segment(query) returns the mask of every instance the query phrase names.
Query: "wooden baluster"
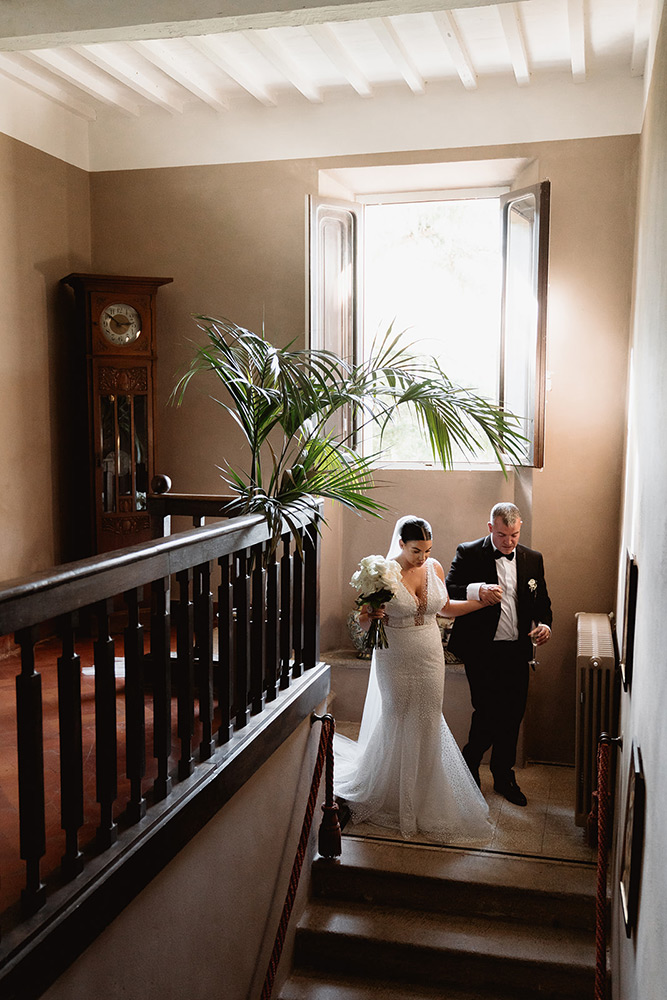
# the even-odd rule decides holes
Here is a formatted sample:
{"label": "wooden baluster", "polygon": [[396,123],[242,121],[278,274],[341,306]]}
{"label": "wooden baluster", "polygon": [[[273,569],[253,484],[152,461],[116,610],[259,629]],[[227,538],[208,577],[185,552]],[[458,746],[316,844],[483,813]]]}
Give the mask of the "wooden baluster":
{"label": "wooden baluster", "polygon": [[218,693],[218,703],[220,715],[220,724],[217,735],[217,742],[221,745],[227,743],[233,735],[232,713],[233,699],[233,592],[230,556],[219,557],[218,563],[220,568],[220,583],[218,591],[218,656],[216,678]]}
{"label": "wooden baluster", "polygon": [[266,570],[266,617],[265,648],[266,670],[266,697],[268,703],[276,699],[280,687],[279,629],[280,622],[279,601],[279,575],[278,564],[275,551],[269,556],[269,563]]}
{"label": "wooden baluster", "polygon": [[[303,668],[303,551],[300,555],[297,545],[297,551],[294,556],[292,573],[293,579],[292,610],[292,640],[294,655],[292,674],[294,678],[301,676]],[[297,528],[301,537],[301,543],[303,546],[303,532]]]}
{"label": "wooden baluster", "polygon": [[63,874],[67,878],[73,878],[83,870],[83,856],[78,845],[78,832],[84,822],[83,795],[83,764],[81,698],[81,676],[80,657],[76,654],[74,646],[74,616],[70,615],[62,619],[60,629],[62,637],[62,654],[57,660],[58,689],[61,802],[61,824],[66,836],[65,853],[61,860]]}
{"label": "wooden baluster", "polygon": [[282,536],[283,550],[280,565],[280,689],[283,690],[289,687],[292,677],[291,659],[292,643],[292,574],[291,535],[287,533]]}
{"label": "wooden baluster", "polygon": [[167,602],[169,577],[157,580],[152,583],[151,634],[150,640],[154,717],[153,722],[154,728],[153,735],[154,755],[157,760],[158,772],[153,784],[155,800],[162,800],[171,793],[172,780],[169,774],[169,759],[171,752],[171,668],[170,645],[170,618]]}
{"label": "wooden baluster", "polygon": [[236,612],[234,652],[235,658],[235,691],[236,711],[235,728],[241,730],[248,722],[250,717],[249,706],[249,595],[249,579],[247,571],[248,557],[246,550],[236,553],[234,576],[234,605]]}
{"label": "wooden baluster", "polygon": [[109,632],[109,616],[112,601],[103,601],[96,605],[98,636],[94,644],[95,676],[96,785],[96,797],[100,807],[100,823],[97,830],[98,845],[104,849],[112,845],[117,840],[117,826],[113,818],[113,805],[117,796],[117,725],[114,642]]}
{"label": "wooden baluster", "polygon": [[319,625],[319,607],[320,537],[315,524],[311,522],[304,531],[304,665],[305,669],[313,668],[319,662],[320,656]]}
{"label": "wooden baluster", "polygon": [[259,543],[253,547],[251,588],[252,602],[252,609],[250,643],[250,676],[251,708],[253,714],[257,714],[264,710],[265,703],[264,677],[265,673],[265,649],[264,638],[265,616],[265,569],[263,559],[263,545]]}
{"label": "wooden baluster", "polygon": [[202,736],[200,744],[200,761],[211,758],[215,748],[212,729],[214,712],[213,683],[213,598],[211,587],[210,563],[206,562],[197,567],[195,571],[198,582],[195,604],[195,619],[197,684],[200,722],[202,727]]}
{"label": "wooden baluster", "polygon": [[176,574],[179,590],[179,598],[176,629],[177,633],[177,731],[181,749],[178,770],[179,779],[183,780],[194,772],[194,757],[192,751],[192,741],[194,730],[194,605],[190,597],[190,590],[192,579],[192,568],[187,568]]}
{"label": "wooden baluster", "polygon": [[21,906],[24,915],[32,915],[45,903],[45,887],[41,881],[40,870],[40,860],[45,853],[44,755],[43,744],[41,675],[35,671],[34,646],[37,636],[37,629],[30,627],[17,632],[14,638],[21,649],[21,672],[16,679],[18,761],[19,797],[20,856],[26,863],[26,886],[21,893]]}
{"label": "wooden baluster", "polygon": [[126,744],[126,771],[130,784],[130,798],[126,807],[126,816],[131,823],[138,822],[146,813],[146,802],[142,790],[142,781],[146,772],[145,732],[144,673],[144,630],[140,620],[140,601],[143,595],[143,587],[126,592],[124,598],[128,611],[128,624],[124,631]]}

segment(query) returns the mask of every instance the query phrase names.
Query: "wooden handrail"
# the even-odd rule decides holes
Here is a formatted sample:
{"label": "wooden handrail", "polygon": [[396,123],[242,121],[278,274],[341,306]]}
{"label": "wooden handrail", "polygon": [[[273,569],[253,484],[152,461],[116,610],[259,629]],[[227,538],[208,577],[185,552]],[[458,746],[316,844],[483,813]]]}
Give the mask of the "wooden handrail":
{"label": "wooden handrail", "polygon": [[[230,519],[224,523],[195,528],[149,542],[53,567],[48,570],[6,582],[0,591],[0,636],[77,610],[162,577],[173,575],[188,567],[266,542],[270,536],[266,523],[259,514]],[[313,520],[303,513],[293,517],[303,528]]]}
{"label": "wooden handrail", "polygon": [[[41,911],[52,924],[53,864],[60,861],[60,881],[72,886],[72,900],[80,899],[82,884],[91,885],[91,900],[101,871],[118,871],[111,863],[99,864],[98,858],[118,849],[119,833],[129,862],[134,835],[140,851],[150,851],[146,821],[173,813],[176,826],[183,808],[192,809],[197,795],[207,800],[204,809],[218,808],[233,784],[219,776],[229,747],[249,739],[265,739],[261,728],[248,725],[267,708],[272,719],[281,717],[280,699],[290,699],[292,684],[304,689],[298,714],[288,708],[278,728],[281,740],[319,703],[328,680],[319,661],[319,535],[312,515],[295,516],[298,545],[286,526],[277,551],[272,551],[267,523],[260,515],[232,518],[11,581],[0,588],[0,635],[14,633],[20,648],[20,667],[16,681],[20,840],[14,847],[26,866],[20,909],[31,922],[12,926],[10,950],[0,941],[0,988],[17,977],[16,955],[21,952],[21,927],[25,925],[28,952],[35,942],[34,927]],[[60,782],[49,788],[52,771],[44,772],[43,685],[56,682],[58,690]],[[85,629],[94,660],[95,739],[89,748],[82,746],[81,631]],[[84,801],[91,784],[84,781],[83,760],[94,752],[96,780],[92,803],[100,816],[95,843],[79,844],[84,822]],[[123,690],[125,728],[117,729],[119,691],[115,682],[115,660],[122,655],[126,679]],[[53,663],[36,669],[36,646],[49,622]],[[58,905],[60,932],[82,918],[80,901]],[[187,498],[187,513],[203,519],[210,507],[226,498]],[[48,834],[56,818],[47,812],[59,796],[61,832],[49,854]],[[152,718],[153,775],[146,777],[146,717]],[[126,783],[119,794],[118,760],[124,749]],[[198,764],[214,759],[220,763],[199,778]],[[193,721],[199,722],[199,742],[193,746]],[[204,791],[215,780],[225,791]],[[308,671],[318,679],[314,685],[301,675]],[[253,767],[259,766],[262,754],[253,753]],[[124,901],[131,889],[122,878]],[[41,871],[48,852],[50,871]],[[265,745],[277,746],[275,732]],[[174,852],[181,841],[173,837]]]}

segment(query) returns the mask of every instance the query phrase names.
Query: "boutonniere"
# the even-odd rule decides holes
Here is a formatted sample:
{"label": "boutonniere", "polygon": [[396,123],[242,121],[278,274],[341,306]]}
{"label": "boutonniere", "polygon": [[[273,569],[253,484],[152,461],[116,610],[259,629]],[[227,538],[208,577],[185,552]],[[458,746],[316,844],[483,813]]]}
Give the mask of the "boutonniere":
{"label": "boutonniere", "polygon": [[528,582],[528,587],[533,594],[536,591],[537,587],[537,583],[535,579],[531,578]]}

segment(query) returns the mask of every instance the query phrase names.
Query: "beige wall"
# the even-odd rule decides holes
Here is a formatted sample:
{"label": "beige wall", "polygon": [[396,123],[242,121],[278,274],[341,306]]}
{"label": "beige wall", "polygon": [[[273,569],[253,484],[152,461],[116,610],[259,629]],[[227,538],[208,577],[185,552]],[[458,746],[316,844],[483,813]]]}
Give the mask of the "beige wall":
{"label": "beige wall", "polygon": [[67,328],[63,324],[64,289],[58,284],[61,278],[73,270],[87,268],[90,258],[90,223],[88,174],[0,134],[0,363],[0,579],[12,578],[62,561],[66,543],[62,511],[75,502],[70,486],[68,454],[71,429],[68,406],[70,354]]}
{"label": "beige wall", "polygon": [[[102,994],[106,1000],[137,997],[139,989],[142,1000],[161,1000],[178,997],[189,1000],[208,1000],[212,997],[236,1000],[259,997],[280,918],[306,806],[321,728],[312,727],[308,718],[200,832],[44,994],[44,1000],[88,1000]],[[289,971],[293,932],[308,894],[311,867],[305,863],[278,978]],[[311,846],[306,857],[312,857],[321,810],[315,807]]]}
{"label": "beige wall", "polygon": [[[203,383],[192,387],[180,412],[166,406],[178,370],[194,353],[192,341],[203,340],[191,316],[196,313],[229,318],[260,333],[264,321],[268,337],[281,344],[305,337],[305,197],[316,185],[317,173],[309,161],[139,171],[91,175],[93,250],[95,269],[101,272],[173,276],[174,282],[158,292],[158,468],[172,477],[174,489],[190,492],[225,492],[216,467],[225,460],[243,464],[244,455],[235,444],[236,437],[206,396],[207,387]],[[125,233],[121,240],[109,239],[110,232]]]}
{"label": "beige wall", "polygon": [[[549,390],[545,471],[527,475],[519,497],[532,496],[531,542],[544,552],[555,615],[554,635],[534,679],[527,725],[528,754],[538,759],[573,760],[575,611],[611,611],[616,593],[616,557],[614,543],[619,523],[638,138],[621,137],[407,154],[111,173],[91,177],[93,259],[96,270],[171,275],[175,283],[160,290],[159,373],[161,408],[159,412],[159,468],[172,477],[175,490],[213,492],[221,486],[216,466],[225,458],[243,463],[237,437],[206,396],[207,386],[192,387],[180,412],[165,406],[178,367],[190,357],[197,331],[189,315],[196,311],[222,314],[258,331],[264,320],[267,335],[280,344],[303,337],[305,308],[306,196],[317,191],[318,168],[387,162],[520,156],[536,158],[538,175],[552,182],[551,257],[548,342]],[[491,500],[500,495],[514,495],[514,484],[493,473],[405,472],[381,475],[392,484],[380,493],[394,512],[431,513],[438,536],[438,555],[447,564],[458,542],[484,532]],[[323,649],[346,642],[343,624],[354,596],[347,586],[351,566],[371,548],[382,551],[391,532],[389,524],[364,523],[347,511],[337,514],[334,529],[325,535],[323,588]],[[132,233],[119,241],[108,238],[112,232]]]}
{"label": "beige wall", "polygon": [[[622,697],[622,751],[619,755],[616,841],[612,871],[613,993],[615,1000],[661,1000],[667,993],[667,958],[663,944],[667,938],[667,741],[664,734],[667,711],[667,672],[665,668],[667,583],[667,466],[664,437],[667,424],[667,275],[665,261],[667,242],[667,20],[664,15],[642,139],[638,217],[637,262],[625,485],[626,501],[619,563],[624,567],[626,549],[635,554],[639,569],[634,673],[631,690]],[[633,743],[641,750],[646,786],[646,833],[644,838],[638,923],[629,940],[621,920],[618,885],[627,781]],[[618,615],[624,614],[620,599]]]}

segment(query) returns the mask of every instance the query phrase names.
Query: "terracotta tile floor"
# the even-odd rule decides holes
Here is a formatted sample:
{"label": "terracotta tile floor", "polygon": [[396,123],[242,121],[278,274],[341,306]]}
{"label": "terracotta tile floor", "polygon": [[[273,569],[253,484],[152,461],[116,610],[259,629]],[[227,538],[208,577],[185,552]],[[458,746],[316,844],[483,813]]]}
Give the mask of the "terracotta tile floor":
{"label": "terracotta tile floor", "polygon": [[[25,882],[25,865],[19,856],[18,772],[17,767],[15,679],[20,670],[20,661],[17,653],[0,661],[0,914],[15,907]],[[46,809],[46,852],[39,871],[43,880],[56,873],[65,850],[65,836],[60,825],[60,786],[59,737],[57,715],[57,658],[61,653],[60,641],[53,639],[39,643],[35,648],[36,668],[42,679],[44,764]],[[99,807],[96,802],[94,681],[92,641],[77,641],[76,651],[81,657],[81,685],[84,774],[84,825],[80,831],[79,844],[81,849],[93,844],[100,817]],[[122,662],[117,660],[116,671],[118,754],[118,794],[114,810],[114,819],[121,819],[130,794],[130,784],[125,775],[125,713]],[[146,738],[146,775],[142,783],[142,794],[149,794],[157,770],[152,745],[152,702],[149,694],[145,700]],[[169,771],[176,766],[179,750],[175,729],[176,711],[172,700],[172,754]],[[196,721],[193,746],[198,746],[200,728]],[[122,653],[122,638],[116,636],[116,653]]]}

